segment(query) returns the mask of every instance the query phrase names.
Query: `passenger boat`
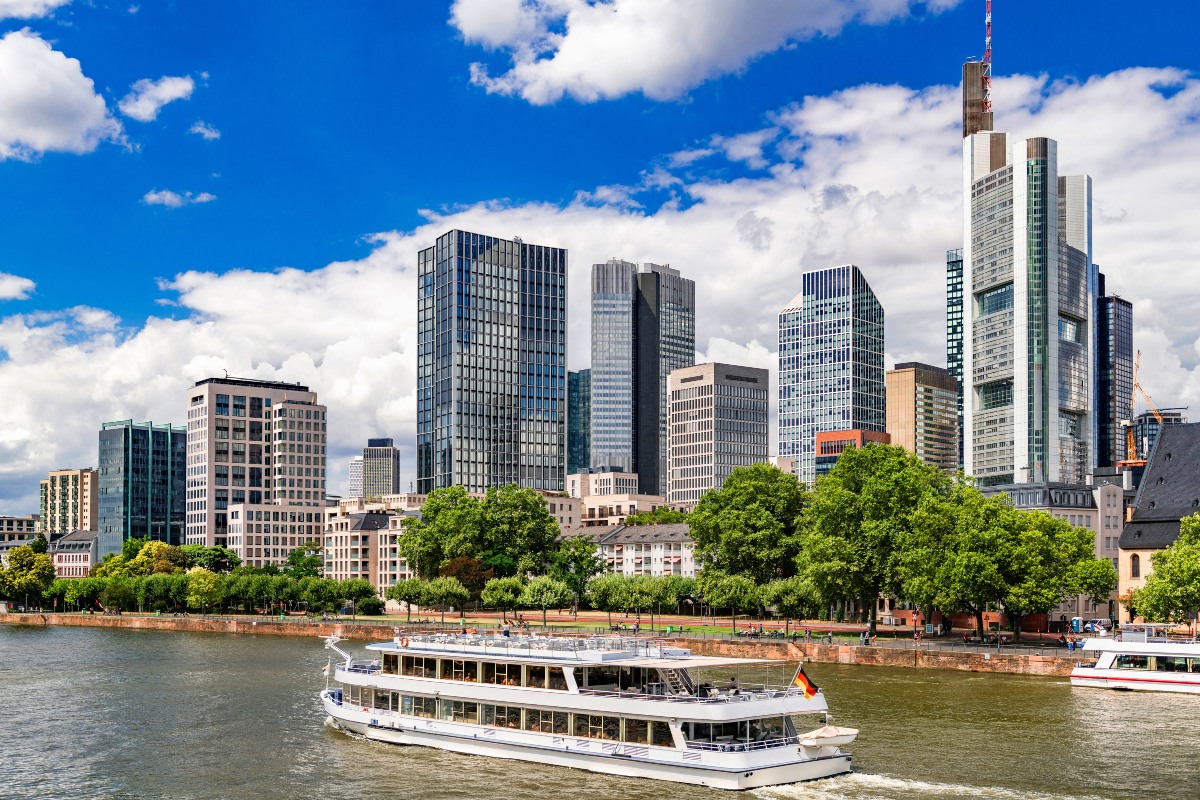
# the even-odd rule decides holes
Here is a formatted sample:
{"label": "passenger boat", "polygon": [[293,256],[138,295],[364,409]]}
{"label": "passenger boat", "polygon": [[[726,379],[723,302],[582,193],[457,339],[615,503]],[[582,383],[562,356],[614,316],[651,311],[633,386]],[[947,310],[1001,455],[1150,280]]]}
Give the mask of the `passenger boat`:
{"label": "passenger boat", "polygon": [[1118,638],[1091,638],[1084,642],[1083,653],[1095,655],[1095,662],[1075,667],[1070,674],[1071,685],[1125,690],[1200,693],[1200,641],[1170,641],[1163,626],[1136,625],[1127,627]]}
{"label": "passenger boat", "polygon": [[[339,638],[327,637],[326,646],[342,657],[325,668],[333,682],[320,695],[325,711],[340,727],[380,742],[430,746],[465,753],[531,761],[617,775],[668,780],[725,789],[745,789],[825,778],[850,771],[851,755],[839,749],[856,738],[857,730],[830,725],[825,696],[798,666],[789,685],[711,685],[701,674],[720,667],[723,676],[747,666],[757,669],[784,661],[696,656],[688,650],[645,638],[611,637],[582,638],[464,634],[397,636],[393,641],[367,645],[374,658],[358,661],[338,646]],[[805,718],[823,717],[824,725],[803,733]]]}

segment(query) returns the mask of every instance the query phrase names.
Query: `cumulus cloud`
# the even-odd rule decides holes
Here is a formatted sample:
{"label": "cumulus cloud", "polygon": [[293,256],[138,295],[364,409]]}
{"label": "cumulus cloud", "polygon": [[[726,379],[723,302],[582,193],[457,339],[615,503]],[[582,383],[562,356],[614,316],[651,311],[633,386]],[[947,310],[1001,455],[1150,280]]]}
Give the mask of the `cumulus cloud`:
{"label": "cumulus cloud", "polygon": [[148,205],[160,205],[169,208],[178,208],[186,205],[206,203],[216,200],[216,196],[208,192],[202,192],[194,194],[190,191],[180,193],[170,190],[159,190],[155,189],[147,192],[142,198],[144,203]]}
{"label": "cumulus cloud", "polygon": [[213,126],[198,119],[189,130],[189,133],[195,134],[200,136],[206,140],[211,141],[216,140],[221,138],[221,132]]}
{"label": "cumulus cloud", "polygon": [[157,80],[143,79],[139,80],[132,85],[131,90],[118,104],[122,114],[138,121],[147,122],[154,120],[163,106],[176,100],[187,100],[194,90],[194,80],[189,76],[176,77],[164,76]]}
{"label": "cumulus cloud", "polygon": [[[404,449],[404,473],[412,479],[415,430],[415,253],[452,226],[569,248],[569,359],[572,370],[586,366],[589,358],[589,265],[613,257],[670,264],[698,282],[697,357],[774,368],[777,311],[796,294],[801,271],[843,263],[858,263],[886,308],[888,359],[944,363],[944,252],[961,245],[960,102],[953,87],[861,86],[780,109],[752,130],[775,127],[780,133],[763,155],[768,166],[748,174],[732,168],[724,151],[685,166],[658,165],[619,189],[594,190],[565,204],[488,202],[444,212],[425,212],[425,222],[411,232],[380,234],[365,257],[312,270],[184,272],[160,285],[174,317],[129,324],[92,309],[13,315],[0,321],[0,512],[36,509],[37,478],[53,465],[95,463],[95,427],[103,420],[133,417],[183,422],[185,389],[196,379],[224,373],[313,385],[330,408],[331,490],[344,490],[346,459],[371,435],[393,436]],[[1137,69],[1069,83],[1028,76],[996,81],[998,124],[1017,135],[1048,135],[1058,139],[1061,171],[1087,171],[1095,178],[1095,256],[1107,272],[1109,288],[1135,303],[1135,341],[1143,351],[1143,381],[1160,404],[1200,406],[1200,325],[1188,287],[1200,279],[1190,200],[1198,189],[1193,164],[1200,163],[1200,81],[1176,70]],[[364,301],[385,309],[364,320]],[[1095,119],[1123,120],[1097,132]]]}
{"label": "cumulus cloud", "polygon": [[6,273],[0,273],[0,300],[17,300],[26,299],[34,290],[36,285],[32,280],[19,276]]}
{"label": "cumulus cloud", "polygon": [[57,8],[67,4],[71,0],[0,0],[0,20],[13,18],[18,19],[31,19],[44,17],[50,14]]}
{"label": "cumulus cloud", "polygon": [[7,159],[31,160],[46,152],[88,153],[104,141],[120,141],[122,130],[120,123],[111,116],[104,100],[95,90],[92,80],[84,75],[79,61],[68,57],[28,29],[7,33],[0,41],[0,161]]}
{"label": "cumulus cloud", "polygon": [[909,15],[915,6],[935,12],[957,5],[960,0],[767,0],[749,5],[739,0],[707,0],[700,14],[694,0],[662,0],[652,3],[618,0],[454,0],[450,21],[466,42],[505,54],[511,64],[495,77],[481,61],[470,65],[471,80],[489,92],[519,96],[536,105],[554,103],[566,95],[587,103],[638,92],[657,100],[676,98],[713,77],[742,70],[757,57],[818,36],[833,36],[852,23],[881,24]]}

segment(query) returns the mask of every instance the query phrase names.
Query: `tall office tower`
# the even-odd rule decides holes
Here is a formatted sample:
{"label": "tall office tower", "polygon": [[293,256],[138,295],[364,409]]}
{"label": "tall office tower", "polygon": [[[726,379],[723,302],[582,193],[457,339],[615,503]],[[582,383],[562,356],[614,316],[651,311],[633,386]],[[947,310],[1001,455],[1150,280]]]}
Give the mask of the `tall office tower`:
{"label": "tall office tower", "polygon": [[592,267],[592,326],[591,345],[592,399],[591,424],[591,464],[639,474],[639,492],[664,496],[667,489],[667,376],[676,369],[695,363],[695,282],[681,277],[677,269],[649,263],[639,265],[614,259]]}
{"label": "tall office tower", "polygon": [[361,455],[351,456],[348,466],[348,497],[355,498],[359,498],[363,497],[363,459]]}
{"label": "tall office tower", "polygon": [[40,509],[41,531],[48,538],[64,535],[76,531],[95,531],[98,517],[97,469],[54,469],[48,474],[48,478],[40,481]]}
{"label": "tall office tower", "polygon": [[390,438],[368,439],[367,447],[363,449],[362,462],[362,497],[375,497],[401,493],[400,474],[400,452],[394,445],[394,440]]}
{"label": "tall office tower", "polygon": [[185,427],[124,420],[103,423],[99,435],[98,472],[98,521],[99,547],[101,554],[120,551],[126,539],[145,537],[178,546],[184,542],[185,485],[187,431]]}
{"label": "tall office tower", "polygon": [[668,503],[696,503],[707,490],[720,488],[735,468],[769,461],[769,370],[719,363],[709,363],[673,370],[668,378],[669,422]]}
{"label": "tall office tower", "polygon": [[778,455],[797,460],[797,475],[802,482],[811,484],[815,476],[815,437],[818,432],[854,429],[885,432],[884,333],[884,310],[857,266],[846,265],[802,274],[801,291],[779,314],[779,372]]}
{"label": "tall office tower", "polygon": [[419,493],[459,484],[471,492],[508,484],[562,492],[565,478],[567,425],[566,390],[566,322],[567,250],[452,229],[418,255],[417,477]]}
{"label": "tall office tower", "polygon": [[1148,459],[1152,450],[1163,427],[1173,425],[1188,424],[1188,419],[1183,414],[1186,408],[1160,409],[1158,417],[1152,411],[1146,411],[1137,415],[1131,422],[1138,454],[1141,459]]}
{"label": "tall office tower", "polygon": [[957,458],[957,468],[961,470],[963,462],[962,416],[963,412],[963,381],[962,377],[963,337],[962,249],[948,250],[946,255],[947,297],[946,303],[947,313],[947,371],[957,384],[956,394]]}
{"label": "tall office tower", "polygon": [[568,372],[568,446],[567,475],[577,474],[590,467],[591,408],[591,369],[585,369],[575,372]]}
{"label": "tall office tower", "polygon": [[926,463],[953,474],[958,468],[958,445],[959,441],[957,408],[958,384],[947,369],[914,362],[898,363],[885,374],[886,392],[886,429],[892,444],[904,447]]}
{"label": "tall office tower", "polygon": [[1104,275],[1097,272],[1096,311],[1094,317],[1096,323],[1095,344],[1096,359],[1095,370],[1097,388],[1096,399],[1096,450],[1095,467],[1111,467],[1127,457],[1126,433],[1121,421],[1130,420],[1132,412],[1134,360],[1132,306],[1131,302],[1106,292]]}
{"label": "tall office tower", "polygon": [[[238,548],[246,542],[230,536],[230,521],[236,519],[240,524],[254,514],[262,521],[264,512],[273,523],[282,523],[291,540],[320,538],[326,489],[327,433],[326,407],[317,403],[317,395],[304,385],[236,378],[211,378],[198,381],[188,392],[187,473],[185,543]],[[275,544],[283,548],[293,543],[277,540]]]}

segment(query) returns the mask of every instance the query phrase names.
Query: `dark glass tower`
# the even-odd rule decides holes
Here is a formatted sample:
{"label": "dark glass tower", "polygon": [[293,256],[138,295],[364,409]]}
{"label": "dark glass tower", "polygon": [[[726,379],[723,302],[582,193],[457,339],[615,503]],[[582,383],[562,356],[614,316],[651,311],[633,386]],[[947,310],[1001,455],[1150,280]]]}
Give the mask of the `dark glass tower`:
{"label": "dark glass tower", "polygon": [[962,431],[963,397],[962,367],[963,359],[963,288],[962,284],[963,268],[962,249],[947,250],[946,259],[946,287],[947,372],[958,382],[957,396],[958,438],[958,468],[962,470],[963,460],[963,436]]}
{"label": "dark glass tower", "polygon": [[1126,438],[1122,420],[1129,420],[1132,412],[1134,362],[1132,304],[1123,298],[1106,295],[1104,274],[1098,272],[1096,321],[1097,329],[1095,334],[1097,387],[1096,408],[1096,467],[1111,467],[1126,457]]}
{"label": "dark glass tower", "polygon": [[131,538],[146,537],[176,545],[183,543],[185,508],[186,428],[169,425],[156,425],[125,420],[105,423],[99,433],[98,470],[99,474],[98,531],[101,538],[101,552],[119,552],[123,542]]}
{"label": "dark glass tower", "polygon": [[590,466],[591,386],[591,369],[586,369],[576,372],[568,372],[568,457],[567,474],[576,474]]}
{"label": "dark glass tower", "polygon": [[459,484],[471,492],[513,483],[529,488],[563,491],[566,462],[566,321],[567,250],[452,229],[418,255],[417,473],[419,493]]}
{"label": "dark glass tower", "polygon": [[671,371],[695,363],[695,283],[670,267],[648,263],[641,265],[614,259],[592,268],[592,361],[591,464],[639,474],[639,492],[666,496],[667,487],[667,378]]}

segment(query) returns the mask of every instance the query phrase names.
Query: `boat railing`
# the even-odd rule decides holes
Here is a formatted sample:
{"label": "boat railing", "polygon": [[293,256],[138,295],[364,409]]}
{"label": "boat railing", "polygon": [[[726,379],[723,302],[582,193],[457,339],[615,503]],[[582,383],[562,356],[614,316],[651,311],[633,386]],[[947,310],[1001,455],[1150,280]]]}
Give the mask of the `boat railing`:
{"label": "boat railing", "polygon": [[409,646],[418,645],[446,652],[467,652],[479,654],[512,655],[535,657],[542,656],[558,658],[582,658],[588,654],[599,652],[620,652],[666,659],[687,660],[690,651],[672,646],[669,640],[622,636],[572,637],[560,637],[531,635],[517,636],[474,634],[420,634],[407,636],[402,633],[397,638]]}
{"label": "boat railing", "polygon": [[347,672],[366,674],[377,674],[381,672],[381,664],[377,661],[364,662],[358,661],[351,661],[350,663],[341,665],[339,668]]}
{"label": "boat railing", "polygon": [[690,740],[686,742],[687,748],[691,750],[698,750],[728,752],[744,752],[762,750],[799,744],[800,737],[793,736],[747,742],[745,741],[733,740],[725,742],[717,741],[710,742],[704,741],[694,741]]}
{"label": "boat railing", "polygon": [[643,692],[627,690],[616,690],[580,688],[579,694],[617,698],[679,703],[733,703],[803,696],[803,689],[796,687],[771,687],[763,685],[746,687],[735,690],[709,689],[707,694],[674,694],[663,692]]}

